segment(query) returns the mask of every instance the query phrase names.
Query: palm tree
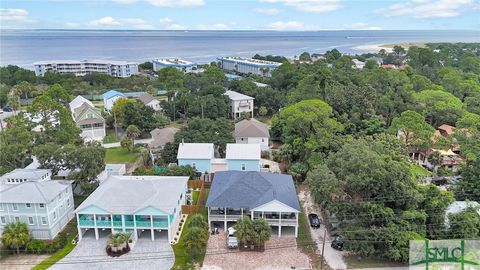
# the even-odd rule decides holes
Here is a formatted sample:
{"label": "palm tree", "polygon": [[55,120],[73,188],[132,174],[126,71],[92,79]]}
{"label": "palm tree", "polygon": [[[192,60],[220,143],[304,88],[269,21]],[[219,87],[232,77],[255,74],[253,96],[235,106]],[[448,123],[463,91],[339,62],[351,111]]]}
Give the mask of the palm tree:
{"label": "palm tree", "polygon": [[241,243],[246,244],[250,243],[253,239],[253,234],[254,234],[252,225],[252,221],[248,218],[242,218],[238,220],[234,226],[235,232],[237,238]]}
{"label": "palm tree", "polygon": [[141,132],[138,128],[137,126],[133,125],[129,125],[126,130],[126,136],[132,140],[140,136]]}
{"label": "palm tree", "polygon": [[125,148],[129,151],[132,151],[134,145],[132,140],[128,138],[123,138],[120,142],[121,147]]}
{"label": "palm tree", "polygon": [[30,241],[30,237],[27,224],[23,222],[18,221],[16,222],[8,223],[4,228],[2,235],[2,241],[3,245],[17,249],[16,250],[18,256],[20,253],[20,247],[24,246]]}
{"label": "palm tree", "polygon": [[21,82],[12,87],[11,92],[14,96],[15,95],[20,98],[24,95],[25,99],[28,99],[28,94],[31,93],[35,92],[35,88],[29,83],[25,81]]}
{"label": "palm tree", "polygon": [[108,245],[111,249],[112,252],[116,253],[124,250],[128,245],[128,241],[130,237],[130,233],[115,233],[109,235],[108,244]]}
{"label": "palm tree", "polygon": [[187,252],[194,260],[198,259],[200,254],[202,254],[204,249],[205,249],[208,239],[208,232],[201,228],[197,227],[189,227],[186,233],[183,238],[184,246]]}
{"label": "palm tree", "polygon": [[272,229],[271,228],[265,219],[261,218],[257,219],[255,219],[252,223],[253,231],[255,232],[253,241],[254,241],[256,245],[261,245],[263,246],[270,238],[272,233]]}
{"label": "palm tree", "polygon": [[18,96],[11,94],[8,97],[8,104],[10,107],[14,112],[15,115],[16,113],[20,107],[20,100]]}
{"label": "palm tree", "polygon": [[428,157],[428,162],[433,165],[434,169],[433,167],[434,172],[436,172],[438,167],[438,166],[442,165],[443,161],[443,157],[441,155],[439,151],[433,151]]}
{"label": "palm tree", "polygon": [[208,231],[208,224],[205,219],[201,214],[194,214],[194,215],[190,217],[190,220],[189,227],[197,227],[205,230]]}

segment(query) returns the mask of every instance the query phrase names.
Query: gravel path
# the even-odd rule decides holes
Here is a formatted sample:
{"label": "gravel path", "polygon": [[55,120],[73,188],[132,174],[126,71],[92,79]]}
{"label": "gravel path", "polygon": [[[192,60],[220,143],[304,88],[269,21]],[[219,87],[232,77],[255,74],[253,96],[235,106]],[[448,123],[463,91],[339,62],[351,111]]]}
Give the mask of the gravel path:
{"label": "gravel path", "polygon": [[227,249],[226,244],[226,233],[223,232],[217,235],[210,235],[207,248],[207,253],[204,262],[203,270],[267,270],[294,269],[290,267],[297,269],[311,269],[310,262],[308,256],[299,251],[296,246],[296,242],[294,236],[286,236],[280,238],[272,235],[271,239],[266,244],[266,250],[263,252],[256,252],[232,250]]}
{"label": "gravel path", "polygon": [[[336,250],[331,247],[330,244],[333,239],[330,238],[327,231],[326,240],[324,253],[324,257],[326,262],[330,268],[337,270],[343,270],[348,268],[343,258],[342,252]],[[302,190],[299,194],[299,199],[307,215],[310,213],[316,213],[321,218],[320,211],[317,205],[313,203],[313,199],[310,194],[309,190]],[[317,229],[310,228],[311,235],[313,240],[317,243],[318,249],[320,253],[322,249],[323,239],[324,233],[326,229],[323,221],[321,227]]]}
{"label": "gravel path", "polygon": [[28,270],[33,268],[33,267],[49,257],[49,255],[11,255],[9,256],[1,259],[0,262],[0,270]]}

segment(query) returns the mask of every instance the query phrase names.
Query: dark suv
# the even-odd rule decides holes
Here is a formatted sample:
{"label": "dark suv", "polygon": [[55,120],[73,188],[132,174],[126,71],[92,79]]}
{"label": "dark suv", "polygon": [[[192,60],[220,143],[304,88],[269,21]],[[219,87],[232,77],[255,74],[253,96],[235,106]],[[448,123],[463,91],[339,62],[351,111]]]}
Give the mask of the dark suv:
{"label": "dark suv", "polygon": [[321,223],[320,224],[320,220],[317,214],[312,213],[311,212],[308,216],[310,224],[311,227],[315,228],[319,228]]}
{"label": "dark suv", "polygon": [[336,237],[335,240],[332,241],[331,246],[333,248],[337,250],[342,251],[344,246],[344,244],[342,240],[340,240],[340,237]]}

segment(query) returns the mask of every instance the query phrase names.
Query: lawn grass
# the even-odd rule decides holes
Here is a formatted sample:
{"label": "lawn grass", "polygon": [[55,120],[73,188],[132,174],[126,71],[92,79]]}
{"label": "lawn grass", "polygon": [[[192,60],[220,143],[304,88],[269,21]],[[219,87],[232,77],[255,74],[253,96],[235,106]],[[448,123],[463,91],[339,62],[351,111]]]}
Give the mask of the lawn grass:
{"label": "lawn grass", "polygon": [[386,267],[384,268],[393,267],[406,267],[407,265],[402,263],[396,262],[391,261],[386,259],[373,257],[365,258],[359,261],[356,255],[347,255],[349,256],[344,256],[345,262],[346,262],[349,269],[352,268],[369,268]]}
{"label": "lawn grass", "polygon": [[192,196],[193,201],[193,205],[196,205],[198,200],[199,194],[201,192],[197,191],[193,191]]}
{"label": "lawn grass", "polygon": [[73,238],[74,239],[77,234],[77,225],[76,218],[73,218],[67,225],[65,229],[67,233],[67,245],[62,249],[56,252],[46,259],[31,269],[34,270],[40,270],[47,269],[63,258],[67,255],[74,249],[76,245],[72,243]]}
{"label": "lawn grass", "polygon": [[116,135],[115,137],[115,130],[113,129],[107,129],[106,131],[106,135],[103,140],[103,143],[112,143],[119,142],[120,140],[120,138],[117,139]]}
{"label": "lawn grass", "polygon": [[110,148],[106,149],[105,163],[132,163],[136,161],[140,156],[140,154],[138,150],[134,150],[133,152],[129,152],[126,148],[117,147],[115,148]]}
{"label": "lawn grass", "polygon": [[432,173],[424,168],[415,164],[411,164],[410,169],[411,173],[413,174],[416,179],[420,180],[426,177],[428,177],[432,176]]}
{"label": "lawn grass", "polygon": [[[191,262],[191,257],[186,253],[184,245],[182,240],[188,228],[190,222],[191,214],[187,218],[179,240],[177,244],[171,246],[175,255],[175,263],[171,270],[182,269],[188,269],[190,260]],[[204,204],[200,209],[200,214],[207,220],[208,211]],[[205,257],[205,253],[198,258],[201,266]],[[206,190],[205,202],[207,201],[209,192],[208,187]],[[195,197],[195,195],[192,196]],[[198,200],[198,194],[197,197]]]}

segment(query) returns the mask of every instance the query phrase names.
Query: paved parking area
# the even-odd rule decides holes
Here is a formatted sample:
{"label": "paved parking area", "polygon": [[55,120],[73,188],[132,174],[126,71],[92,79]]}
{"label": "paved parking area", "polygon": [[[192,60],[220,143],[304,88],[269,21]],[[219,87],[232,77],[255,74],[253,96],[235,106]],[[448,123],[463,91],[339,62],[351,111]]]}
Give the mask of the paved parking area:
{"label": "paved parking area", "polygon": [[266,244],[265,252],[251,252],[247,251],[229,250],[226,246],[226,233],[222,232],[217,235],[210,235],[208,243],[204,265],[202,269],[207,270],[213,269],[218,270],[247,270],[254,269],[258,270],[277,269],[298,269],[311,269],[310,261],[307,255],[303,254],[296,246],[296,239],[292,236],[283,236],[280,238],[274,234]]}
{"label": "paved parking area", "polygon": [[78,270],[82,269],[95,270],[124,269],[128,270],[159,269],[170,269],[173,265],[175,260],[173,251],[167,240],[166,232],[156,237],[155,241],[151,241],[149,232],[145,232],[138,240],[135,244],[132,250],[128,253],[119,257],[111,257],[107,255],[105,250],[106,246],[107,237],[103,236],[98,241],[91,235],[82,239],[77,245],[74,250],[63,259],[48,269],[61,270],[73,269]]}

